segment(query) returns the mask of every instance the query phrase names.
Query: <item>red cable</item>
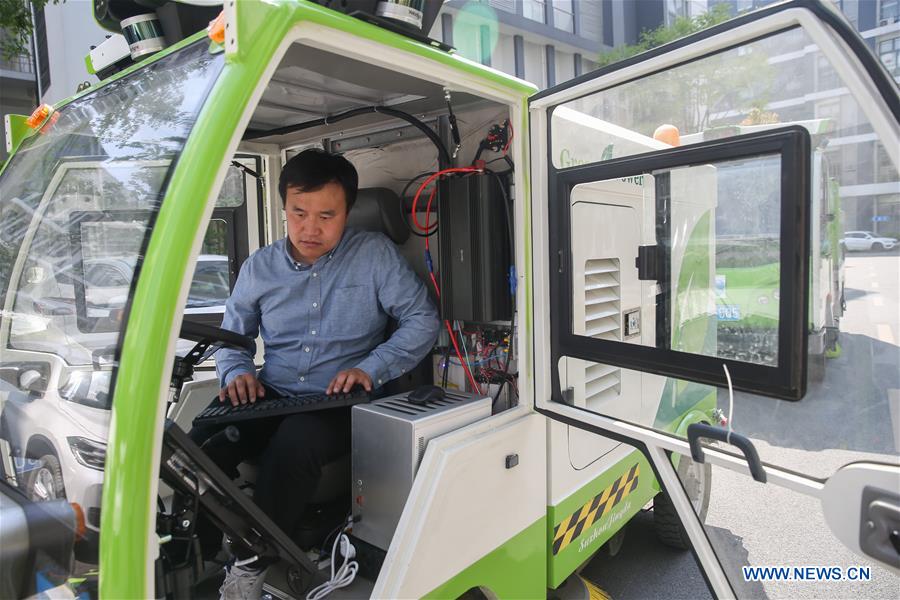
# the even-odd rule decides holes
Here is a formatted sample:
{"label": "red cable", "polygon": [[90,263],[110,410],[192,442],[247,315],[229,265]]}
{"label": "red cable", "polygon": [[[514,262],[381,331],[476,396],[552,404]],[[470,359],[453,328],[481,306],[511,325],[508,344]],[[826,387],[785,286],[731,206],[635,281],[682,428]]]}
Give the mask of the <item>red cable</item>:
{"label": "red cable", "polygon": [[462,168],[449,168],[435,173],[425,179],[418,189],[415,195],[411,211],[414,224],[419,230],[428,233],[427,227],[423,227],[419,222],[417,216],[417,206],[418,200],[422,192],[427,186],[430,183],[437,178],[452,173],[459,173],[482,172],[482,169],[471,167],[464,167]]}
{"label": "red cable", "polygon": [[439,299],[441,295],[439,287],[433,272],[430,272],[429,274],[435,290],[437,296]]}
{"label": "red cable", "polygon": [[460,361],[469,380],[469,381],[476,393],[481,394],[480,388],[475,381],[469,369],[468,364],[463,358],[458,345],[456,337],[451,327],[449,320],[445,320],[444,323],[450,335],[450,338],[457,356]]}

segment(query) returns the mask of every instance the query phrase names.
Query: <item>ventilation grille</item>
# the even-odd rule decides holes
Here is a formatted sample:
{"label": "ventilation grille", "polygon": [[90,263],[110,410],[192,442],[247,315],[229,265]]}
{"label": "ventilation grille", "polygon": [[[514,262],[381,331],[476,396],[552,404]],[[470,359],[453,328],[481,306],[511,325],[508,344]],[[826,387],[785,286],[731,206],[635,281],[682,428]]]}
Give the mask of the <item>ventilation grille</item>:
{"label": "ventilation grille", "polygon": [[621,388],[621,369],[607,365],[599,364],[592,364],[585,369],[585,397],[586,407],[590,408],[594,404],[610,400],[619,396]]}
{"label": "ventilation grille", "polygon": [[585,262],[585,335],[599,339],[614,340],[621,340],[620,276],[618,259],[592,259]]}
{"label": "ventilation grille", "polygon": [[429,414],[435,412],[439,409],[455,406],[466,401],[471,400],[471,396],[456,393],[450,390],[445,390],[445,396],[443,399],[427,401],[424,406],[410,403],[403,397],[381,400],[374,403],[385,410],[407,416],[420,416]]}
{"label": "ventilation grille", "polygon": [[[599,339],[614,340],[621,340],[621,294],[619,264],[619,259],[593,259],[585,262],[585,335]],[[621,394],[621,369],[601,364],[591,364],[585,368],[584,379],[584,399],[587,408],[614,399]]]}

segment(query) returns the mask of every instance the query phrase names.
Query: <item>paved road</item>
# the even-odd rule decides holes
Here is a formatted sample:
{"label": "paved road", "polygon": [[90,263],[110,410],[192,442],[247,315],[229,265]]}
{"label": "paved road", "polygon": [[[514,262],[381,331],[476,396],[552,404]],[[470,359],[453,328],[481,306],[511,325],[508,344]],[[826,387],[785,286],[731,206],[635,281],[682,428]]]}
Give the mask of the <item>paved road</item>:
{"label": "paved road", "polygon": [[[862,460],[900,463],[900,255],[896,252],[887,254],[850,254],[845,265],[847,312],[841,324],[843,355],[828,362],[824,381],[811,386],[804,400],[794,403],[736,393],[733,423],[735,430],[752,438],[763,461],[824,479],[849,462]],[[834,538],[824,521],[819,500],[769,484],[763,485],[728,470],[714,468],[712,495],[705,528],[740,598],[900,598],[900,577],[849,551]],[[614,559],[600,553],[582,572],[617,599],[642,598],[701,598],[710,596],[692,553],[678,553],[660,546],[653,534],[651,513],[640,514],[628,525],[624,547]],[[744,583],[740,568],[745,565],[762,566],[777,565],[871,566],[871,581]],[[719,394],[719,406],[728,409],[727,391]]]}

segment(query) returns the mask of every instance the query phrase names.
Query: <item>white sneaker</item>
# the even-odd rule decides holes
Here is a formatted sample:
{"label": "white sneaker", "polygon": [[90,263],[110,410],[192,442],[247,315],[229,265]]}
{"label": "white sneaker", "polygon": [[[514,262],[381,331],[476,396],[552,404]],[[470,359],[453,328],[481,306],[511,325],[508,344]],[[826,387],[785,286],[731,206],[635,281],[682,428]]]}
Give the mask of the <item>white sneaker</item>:
{"label": "white sneaker", "polygon": [[221,600],[260,600],[264,583],[266,569],[254,569],[242,567],[229,566],[225,568],[226,574],[222,585],[219,591]]}

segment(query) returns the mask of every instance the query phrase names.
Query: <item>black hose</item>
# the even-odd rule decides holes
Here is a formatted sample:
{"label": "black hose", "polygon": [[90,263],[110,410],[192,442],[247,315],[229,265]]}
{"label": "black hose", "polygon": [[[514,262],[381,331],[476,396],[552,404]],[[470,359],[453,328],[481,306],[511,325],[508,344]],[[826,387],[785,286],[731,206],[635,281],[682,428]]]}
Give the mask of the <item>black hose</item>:
{"label": "black hose", "polygon": [[446,148],[436,133],[421,121],[409,113],[385,107],[375,106],[369,106],[350,110],[330,116],[301,123],[263,131],[255,130],[248,131],[243,135],[243,140],[251,140],[291,133],[323,125],[328,125],[363,114],[377,113],[395,117],[408,122],[422,132],[437,148],[441,164],[451,164],[450,156]]}

